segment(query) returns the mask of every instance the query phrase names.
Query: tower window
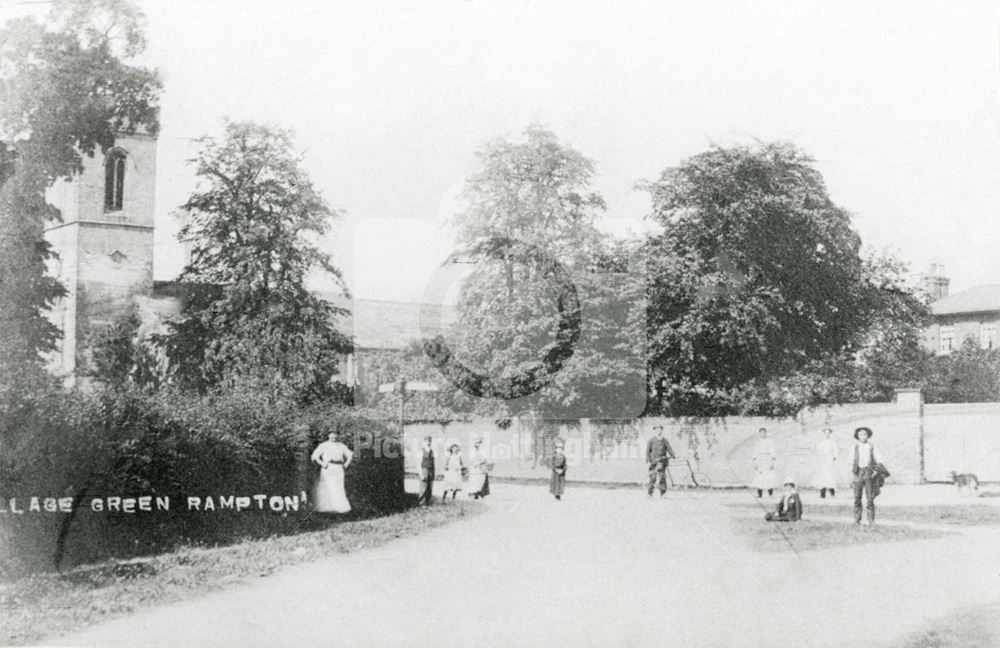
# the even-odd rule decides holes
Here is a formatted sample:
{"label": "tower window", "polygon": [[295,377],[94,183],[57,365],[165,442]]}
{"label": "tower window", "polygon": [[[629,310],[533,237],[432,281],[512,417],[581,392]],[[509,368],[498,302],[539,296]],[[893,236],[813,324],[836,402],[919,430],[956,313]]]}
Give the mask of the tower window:
{"label": "tower window", "polygon": [[119,150],[114,150],[108,156],[106,164],[105,191],[105,209],[108,211],[120,211],[123,207],[123,198],[125,167],[126,156],[124,152]]}

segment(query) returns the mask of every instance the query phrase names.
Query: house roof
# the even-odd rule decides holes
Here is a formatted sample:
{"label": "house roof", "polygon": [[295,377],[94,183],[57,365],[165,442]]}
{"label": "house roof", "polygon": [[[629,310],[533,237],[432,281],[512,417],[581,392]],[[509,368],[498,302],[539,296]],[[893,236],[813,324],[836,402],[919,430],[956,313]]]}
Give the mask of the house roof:
{"label": "house roof", "polygon": [[457,318],[454,308],[446,305],[439,307],[420,303],[343,298],[343,296],[318,293],[320,297],[348,310],[350,314],[342,320],[344,333],[353,336],[356,347],[372,349],[399,349],[414,341],[439,334]]}
{"label": "house roof", "polygon": [[931,311],[934,315],[948,315],[996,311],[1000,311],[1000,284],[990,284],[975,287],[949,296],[934,302],[930,305]]}
{"label": "house roof", "polygon": [[[419,303],[345,298],[342,294],[318,291],[313,293],[337,307],[347,310],[350,314],[337,319],[337,326],[345,334],[352,337],[357,348],[368,349],[399,349],[416,340],[437,335],[456,321],[457,315],[454,306],[444,305],[440,307]],[[155,281],[153,299],[147,300],[152,305],[180,300],[186,285],[173,281]],[[158,309],[165,310],[163,304],[159,304]]]}

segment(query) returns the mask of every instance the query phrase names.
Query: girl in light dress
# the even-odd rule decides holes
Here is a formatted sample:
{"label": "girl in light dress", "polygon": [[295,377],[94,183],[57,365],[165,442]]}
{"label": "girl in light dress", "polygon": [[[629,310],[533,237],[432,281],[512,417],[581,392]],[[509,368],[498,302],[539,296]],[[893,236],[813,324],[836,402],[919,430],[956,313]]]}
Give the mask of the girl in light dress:
{"label": "girl in light dress", "polygon": [[760,428],[758,432],[759,437],[754,447],[753,456],[755,467],[755,475],[751,486],[756,489],[758,499],[762,496],[765,489],[769,496],[773,494],[773,490],[777,483],[777,477],[774,468],[776,453],[775,446],[772,440],[768,438],[766,428]]}
{"label": "girl in light dress", "polygon": [[311,460],[320,466],[320,476],[315,489],[314,510],[323,513],[350,513],[351,507],[346,495],[344,477],[346,469],[353,459],[353,452],[339,440],[337,432],[331,432],[327,440],[320,443],[312,453]]}
{"label": "girl in light dress", "polygon": [[817,447],[818,459],[818,468],[814,486],[820,490],[820,497],[825,498],[828,490],[831,496],[835,496],[836,482],[835,475],[835,466],[838,449],[832,437],[832,429],[825,427],[824,432],[825,436],[819,443]]}
{"label": "girl in light dress", "polygon": [[452,494],[452,500],[456,499],[458,491],[463,489],[464,469],[465,465],[460,452],[460,446],[457,444],[452,444],[449,448],[449,453],[446,459],[444,481],[444,490],[442,496],[442,501],[446,501],[449,490]]}

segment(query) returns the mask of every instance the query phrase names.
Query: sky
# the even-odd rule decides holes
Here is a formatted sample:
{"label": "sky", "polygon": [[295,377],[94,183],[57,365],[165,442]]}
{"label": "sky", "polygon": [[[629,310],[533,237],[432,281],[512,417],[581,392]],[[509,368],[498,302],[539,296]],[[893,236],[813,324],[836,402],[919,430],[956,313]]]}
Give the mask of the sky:
{"label": "sky", "polygon": [[[153,0],[141,3],[148,17],[149,60],[164,75],[157,185],[156,279],[171,279],[184,264],[174,212],[192,190],[195,178],[186,162],[197,151],[193,138],[221,132],[223,117],[261,121],[292,129],[312,179],[343,216],[325,245],[358,298],[422,301],[432,274],[452,248],[445,220],[461,208],[457,198],[464,179],[475,170],[475,149],[497,137],[517,138],[528,124],[541,123],[598,164],[595,185],[609,203],[603,228],[618,234],[640,235],[650,199],[634,185],[711,146],[775,139],[790,140],[814,157],[834,201],[854,214],[854,226],[868,247],[893,251],[919,273],[932,262],[943,264],[955,291],[1000,279],[1000,2],[609,2],[518,1],[330,2],[326,0]],[[24,5],[0,0],[0,18],[24,10]]]}

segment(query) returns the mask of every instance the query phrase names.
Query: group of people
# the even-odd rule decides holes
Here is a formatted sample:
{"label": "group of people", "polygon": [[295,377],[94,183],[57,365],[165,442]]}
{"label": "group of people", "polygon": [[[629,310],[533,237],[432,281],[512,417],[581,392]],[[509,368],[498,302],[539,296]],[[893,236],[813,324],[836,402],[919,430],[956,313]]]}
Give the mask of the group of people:
{"label": "group of people", "polygon": [[[875,499],[889,474],[882,461],[881,455],[871,440],[873,433],[869,427],[857,427],[854,432],[855,441],[852,453],[852,487],[854,499],[854,516],[856,524],[861,524],[864,512],[870,525],[875,523]],[[774,443],[768,438],[766,428],[760,428],[753,454],[755,474],[751,487],[756,489],[757,497],[761,498],[765,490],[772,496],[777,478],[774,469],[776,454]],[[819,464],[814,485],[820,491],[820,498],[826,498],[827,492],[833,498],[836,493],[836,463],[839,451],[832,437],[833,429],[825,428],[823,438],[817,446]],[[769,521],[797,521],[802,519],[802,503],[793,477],[787,477],[783,484],[784,491],[775,511],[766,514],[765,519]]]}
{"label": "group of people", "polygon": [[[353,453],[338,437],[337,432],[331,432],[326,440],[319,444],[311,455],[311,460],[320,466],[320,474],[315,491],[314,511],[332,513],[346,513],[352,510],[345,491],[344,474],[353,459]],[[852,457],[852,482],[855,524],[860,524],[866,511],[868,524],[874,524],[875,515],[874,501],[889,474],[882,462],[882,456],[871,441],[873,433],[869,427],[858,427],[854,432],[855,441]],[[449,446],[444,465],[442,502],[447,500],[449,493],[456,500],[459,491],[463,491],[477,500],[489,495],[489,474],[492,467],[481,448],[483,440],[475,440],[467,460],[462,456],[460,446],[456,443]],[[649,472],[647,493],[650,498],[657,489],[663,498],[667,490],[667,466],[676,456],[668,440],[664,437],[662,425],[654,425],[655,435],[648,440],[646,456]],[[765,491],[772,497],[777,484],[775,469],[776,447],[763,426],[759,431],[753,452],[755,475],[751,485],[759,499]],[[815,483],[822,499],[836,494],[836,463],[839,453],[830,428],[824,428],[824,436],[817,446],[819,463]],[[775,511],[766,514],[767,521],[797,521],[802,519],[802,503],[794,477],[787,477],[783,483],[783,493]],[[423,440],[420,468],[420,491],[418,503],[428,505],[432,503],[434,482],[438,476],[432,437],[426,436]],[[559,501],[565,493],[567,460],[562,439],[557,439],[551,461],[550,493]]]}
{"label": "group of people", "polygon": [[[753,459],[755,466],[755,476],[751,486],[756,489],[758,498],[762,497],[764,490],[771,496],[777,480],[777,476],[774,470],[776,451],[774,443],[768,436],[767,428],[760,428],[758,432],[759,437],[754,447],[753,454]],[[836,487],[835,466],[838,454],[838,449],[832,437],[833,431],[829,428],[823,428],[824,436],[817,445],[818,465],[814,485],[819,490],[821,498],[825,498],[828,491],[831,496],[835,496]]]}
{"label": "group of people", "polygon": [[[442,502],[446,501],[450,492],[452,500],[456,499],[459,491],[465,491],[475,500],[489,495],[489,473],[492,467],[481,450],[482,440],[477,440],[474,444],[467,464],[461,455],[459,444],[453,444],[449,447],[444,466]],[[429,505],[433,502],[433,485],[437,477],[432,437],[426,436],[423,441],[420,469],[420,494],[418,500],[418,504]],[[555,443],[553,456],[550,463],[551,469],[550,491],[556,500],[561,500],[565,487],[565,478],[567,469],[564,442],[559,438]]]}
{"label": "group of people", "polygon": [[[482,440],[475,440],[467,462],[462,456],[460,446],[456,443],[449,446],[444,465],[444,487],[442,495],[442,502],[446,501],[450,492],[454,501],[459,491],[464,491],[475,500],[489,495],[489,474],[491,466],[481,449]],[[423,440],[420,468],[420,491],[418,504],[431,505],[433,498],[433,485],[437,475],[437,467],[433,447],[433,438],[427,435]]]}

